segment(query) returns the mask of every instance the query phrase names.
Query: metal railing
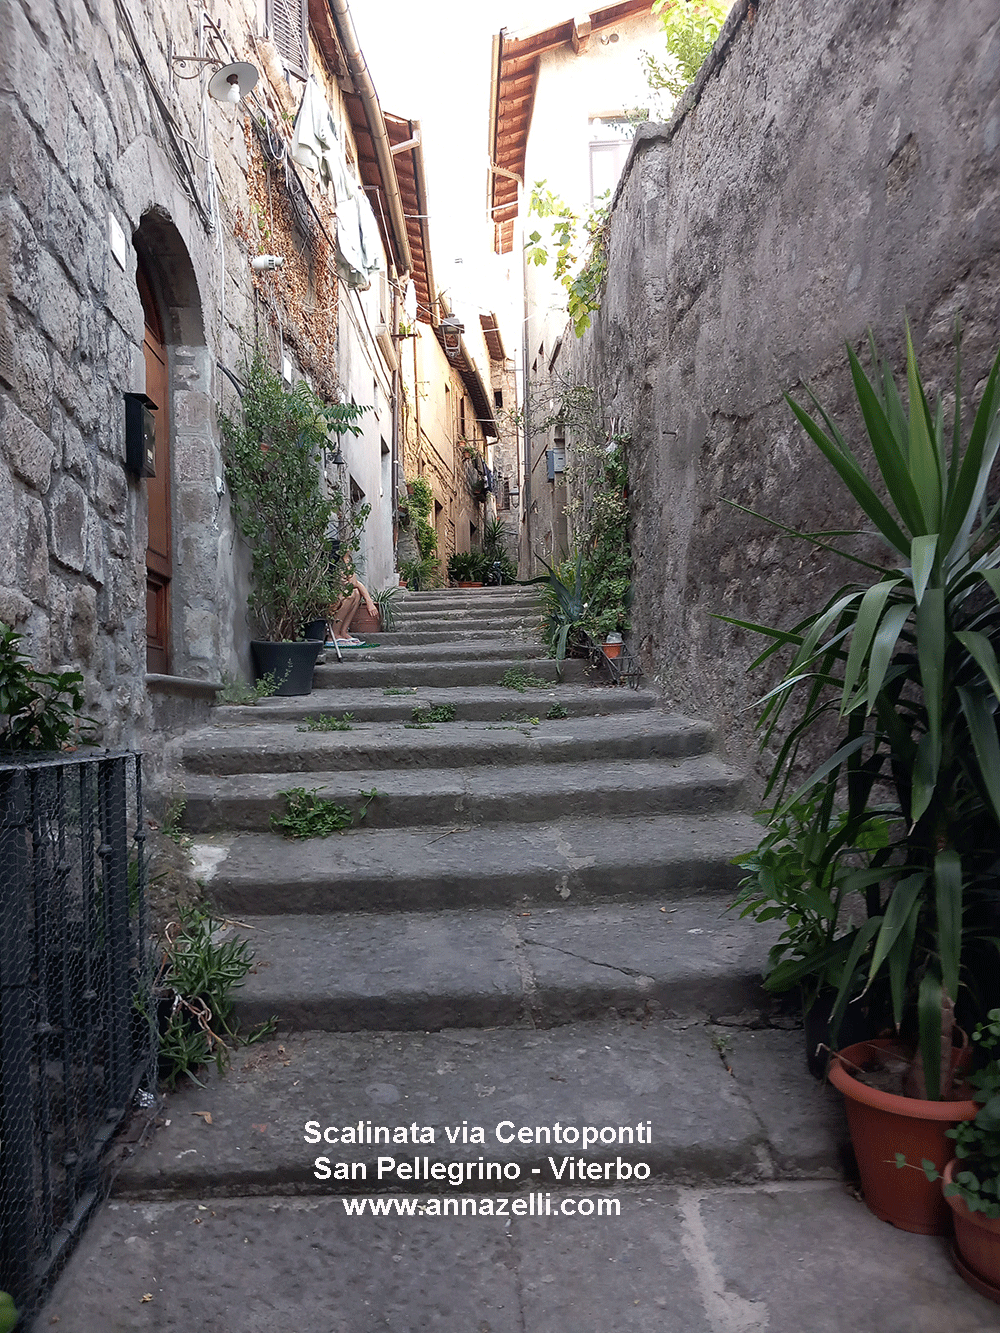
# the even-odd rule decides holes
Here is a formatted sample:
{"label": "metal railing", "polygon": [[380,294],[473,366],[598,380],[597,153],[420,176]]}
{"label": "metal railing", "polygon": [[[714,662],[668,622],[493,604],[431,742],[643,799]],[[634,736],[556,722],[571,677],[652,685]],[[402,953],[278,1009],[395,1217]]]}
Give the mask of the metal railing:
{"label": "metal railing", "polygon": [[0,1289],[10,1292],[23,1316],[31,1317],[109,1183],[104,1152],[128,1112],[140,1084],[155,1087],[155,1013],[149,999],[150,965],[146,940],[141,757],[132,753],[89,752],[78,755],[16,756],[0,761]]}

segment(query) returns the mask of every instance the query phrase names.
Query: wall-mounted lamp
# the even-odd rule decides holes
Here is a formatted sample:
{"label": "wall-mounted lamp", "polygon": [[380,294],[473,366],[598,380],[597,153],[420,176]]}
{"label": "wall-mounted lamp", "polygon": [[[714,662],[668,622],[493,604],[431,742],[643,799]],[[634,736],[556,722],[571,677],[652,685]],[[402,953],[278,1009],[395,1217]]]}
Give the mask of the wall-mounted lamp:
{"label": "wall-mounted lamp", "polygon": [[283,266],[285,261],[283,256],[267,255],[261,255],[254,257],[251,261],[251,268],[256,272],[275,272]]}
{"label": "wall-mounted lamp", "polygon": [[450,358],[459,353],[461,336],[464,332],[464,325],[458,315],[451,314],[441,320],[439,326],[442,332],[444,351]]}
{"label": "wall-mounted lamp", "polygon": [[189,55],[171,57],[171,65],[177,68],[178,76],[182,78],[195,78],[202,72],[199,68],[192,73],[182,73],[180,69],[190,64],[205,66],[209,64],[218,66],[211,78],[208,89],[209,95],[220,102],[236,105],[253,90],[259,79],[259,72],[253,64],[242,62],[222,64],[216,56],[204,57]]}

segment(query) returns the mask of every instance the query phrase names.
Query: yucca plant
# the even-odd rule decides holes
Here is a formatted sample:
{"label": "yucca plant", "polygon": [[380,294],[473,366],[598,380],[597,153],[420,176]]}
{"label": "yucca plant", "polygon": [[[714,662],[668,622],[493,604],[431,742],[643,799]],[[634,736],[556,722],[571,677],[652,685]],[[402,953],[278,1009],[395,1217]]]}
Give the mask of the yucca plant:
{"label": "yucca plant", "polygon": [[[956,328],[955,408],[949,426],[941,404],[930,409],[907,328],[907,408],[872,339],[872,379],[848,347],[854,388],[878,471],[876,484],[813,394],[813,414],[789,397],[792,412],[838,474],[889,550],[885,560],[868,560],[835,541],[849,534],[795,534],[864,568],[868,578],[841,588],[822,609],[788,630],[734,621],[773,640],[752,666],[757,667],[782,650],[793,649],[792,661],[779,683],[763,700],[763,745],[771,744],[792,700],[804,702],[781,746],[767,787],[780,813],[820,787],[837,788],[847,802],[848,829],[863,822],[875,782],[892,782],[901,832],[897,865],[878,883],[864,884],[869,919],[852,929],[833,1014],[835,1032],[860,968],[868,985],[887,980],[897,1026],[914,1010],[927,1097],[948,1093],[951,1035],[960,985],[976,986],[985,949],[996,966],[997,904],[996,874],[1000,837],[1000,676],[995,647],[1000,629],[1000,532],[986,492],[1000,443],[1000,355],[991,370],[966,444],[962,439],[960,336]],[[834,714],[842,731],[834,753],[788,795],[800,748]]]}
{"label": "yucca plant", "polygon": [[548,571],[548,575],[523,581],[525,585],[538,583],[546,586],[544,611],[545,617],[543,636],[555,656],[557,676],[561,680],[563,662],[568,651],[574,646],[572,636],[582,633],[582,624],[587,608],[583,586],[583,553],[579,551],[572,572],[568,561],[556,569],[543,560]]}

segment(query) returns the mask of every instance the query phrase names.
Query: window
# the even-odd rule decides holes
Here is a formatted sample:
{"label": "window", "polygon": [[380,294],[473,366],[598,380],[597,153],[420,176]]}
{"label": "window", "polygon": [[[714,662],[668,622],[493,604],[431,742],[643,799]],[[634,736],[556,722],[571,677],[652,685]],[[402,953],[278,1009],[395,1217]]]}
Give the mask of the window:
{"label": "window", "polygon": [[268,0],[267,11],[267,25],[273,41],[286,68],[305,78],[307,73],[307,0]]}
{"label": "window", "polygon": [[495,408],[502,410],[504,405],[503,398],[503,392],[500,388],[494,391],[494,398]]}
{"label": "window", "polygon": [[590,118],[590,167],[591,203],[596,202],[603,195],[614,190],[624,166],[635,130],[635,122],[620,114],[614,114]]}

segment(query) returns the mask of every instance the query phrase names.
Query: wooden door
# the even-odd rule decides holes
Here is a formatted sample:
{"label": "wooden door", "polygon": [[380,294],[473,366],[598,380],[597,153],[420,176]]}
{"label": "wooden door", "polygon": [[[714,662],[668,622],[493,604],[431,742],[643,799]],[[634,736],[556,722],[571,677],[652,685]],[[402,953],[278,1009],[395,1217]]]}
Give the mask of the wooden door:
{"label": "wooden door", "polygon": [[143,346],[146,375],[146,394],[155,404],[156,476],[145,479],[148,503],[148,539],[146,557],[146,612],[147,672],[170,674],[170,585],[172,574],[170,495],[170,462],[169,381],[167,357],[162,325],[147,275],[140,261],[137,271],[137,281],[143,308],[145,325]]}

